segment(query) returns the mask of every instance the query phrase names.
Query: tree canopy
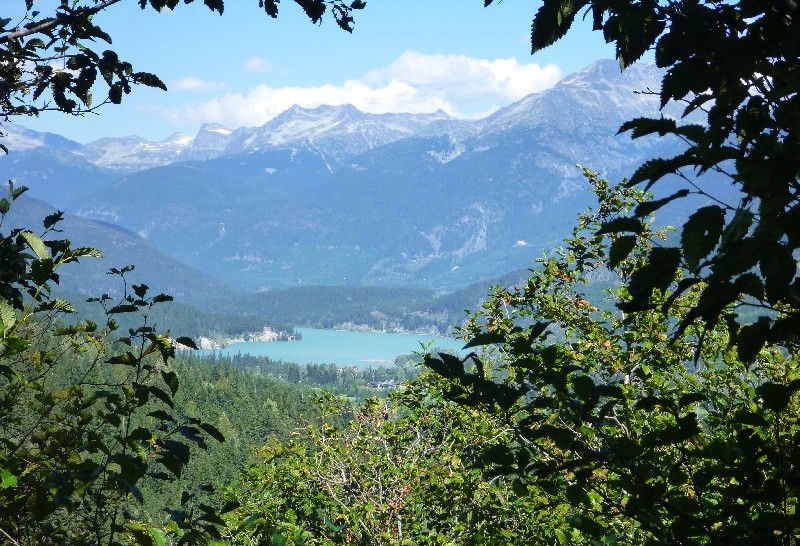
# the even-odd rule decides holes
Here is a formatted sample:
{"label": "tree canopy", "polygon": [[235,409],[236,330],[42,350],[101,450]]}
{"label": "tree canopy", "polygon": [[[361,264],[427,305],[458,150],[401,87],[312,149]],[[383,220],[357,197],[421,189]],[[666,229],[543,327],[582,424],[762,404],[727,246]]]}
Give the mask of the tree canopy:
{"label": "tree canopy", "polygon": [[[588,169],[585,174],[599,197],[599,208],[582,216],[565,247],[543,258],[527,284],[497,290],[464,330],[467,347],[477,350],[463,358],[428,354],[426,364],[451,382],[444,397],[501,419],[514,431],[514,440],[486,449],[481,465],[488,477],[511,477],[572,506],[567,520],[592,544],[796,544],[799,531],[800,453],[797,449],[800,377],[797,341],[800,323],[800,280],[798,276],[800,160],[798,133],[800,114],[800,12],[796,3],[779,0],[758,2],[586,0],[545,0],[532,22],[532,50],[537,51],[566,35],[578,15],[591,17],[594,28],[617,46],[617,56],[623,69],[650,51],[664,72],[660,105],[683,104],[681,119],[662,116],[629,120],[619,129],[637,138],[647,135],[672,136],[684,143],[686,149],[674,157],[651,159],[615,188]],[[653,228],[652,214],[670,203],[694,194],[705,200],[678,229],[678,238]],[[605,301],[589,301],[583,288],[596,270],[611,270],[619,281]],[[742,196],[737,203],[724,203],[713,194],[714,179],[733,184]],[[643,192],[673,176],[685,187],[659,200]]]}
{"label": "tree canopy", "polygon": [[[165,294],[150,294],[148,285],[128,283],[133,266],[109,269],[120,278],[121,297],[104,296],[88,300],[102,309],[102,320],[61,321],[61,315],[75,311],[70,302],[52,295],[61,268],[83,259],[102,257],[94,248],[74,248],[68,239],[60,238],[61,211],[45,216],[41,227],[8,227],[7,216],[27,189],[8,184],[8,196],[0,199],[0,297],[0,539],[5,544],[166,544],[167,535],[180,544],[220,543],[221,510],[203,502],[203,485],[187,488],[181,477],[194,451],[207,449],[211,440],[225,441],[218,428],[175,407],[179,378],[172,364],[177,346],[194,347],[192,339],[174,336],[155,325],[153,308],[173,299]],[[95,16],[123,0],[60,0],[49,14],[36,11],[33,0],[25,0],[20,18],[0,18],[0,117],[35,115],[47,109],[80,115],[107,103],[117,103],[137,85],[167,88],[155,75],[137,71],[110,49],[101,50],[96,44],[111,44],[111,37],[96,24]],[[364,2],[345,4],[339,0],[295,0],[315,23],[329,10],[341,28],[352,31],[351,10],[364,8]],[[170,499],[169,525],[162,527],[145,522],[146,495],[177,479],[177,498]],[[141,9],[176,9],[180,0],[138,0]],[[278,0],[259,0],[259,7],[272,17],[277,16]],[[204,0],[205,7],[222,14],[223,0]],[[122,329],[116,319],[120,316],[136,316]],[[94,101],[92,93],[102,88],[102,100]]]}
{"label": "tree canopy", "polygon": [[[601,232],[627,234],[616,241],[612,258],[612,268],[632,247],[632,234],[641,233],[646,215],[673,201],[695,193],[708,201],[683,224],[678,245],[658,244],[649,251],[648,265],[629,281],[631,300],[619,303],[627,312],[655,309],[654,292],[668,287],[679,269],[685,273],[676,289],[676,295],[699,286],[701,296],[677,328],[678,334],[698,319],[712,329],[729,306],[750,307],[746,317],[731,315],[731,334],[744,360],[752,360],[765,343],[789,341],[800,331],[800,279],[797,275],[796,255],[800,245],[800,52],[800,10],[796,2],[783,0],[719,2],[715,0],[645,1],[615,0],[545,0],[533,19],[531,38],[533,52],[549,46],[567,34],[578,16],[591,18],[594,30],[602,32],[606,42],[614,43],[621,68],[627,67],[649,52],[665,71],[659,93],[662,107],[675,103],[683,106],[682,120],[665,117],[631,119],[619,129],[635,138],[653,134],[676,137],[685,144],[685,151],[673,157],[654,158],[639,167],[627,183],[649,189],[671,175],[683,180],[684,188],[665,198],[645,202],[628,216],[613,218],[600,228]],[[724,177],[741,192],[741,200],[732,204],[716,199],[708,174]],[[755,311],[760,316],[753,324],[748,318]]]}

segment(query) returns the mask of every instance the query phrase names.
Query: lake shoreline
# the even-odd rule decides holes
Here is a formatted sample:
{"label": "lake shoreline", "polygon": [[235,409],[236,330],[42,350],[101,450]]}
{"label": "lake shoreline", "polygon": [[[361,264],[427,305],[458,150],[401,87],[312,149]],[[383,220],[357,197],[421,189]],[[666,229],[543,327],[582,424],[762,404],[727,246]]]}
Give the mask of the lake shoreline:
{"label": "lake shoreline", "polygon": [[339,323],[330,328],[295,327],[291,333],[275,330],[265,327],[260,332],[246,332],[234,337],[212,337],[200,336],[197,340],[197,347],[203,350],[224,349],[232,344],[254,342],[296,342],[302,340],[302,335],[298,335],[298,330],[302,329],[321,330],[329,330],[342,332],[388,334],[431,336],[439,338],[458,339],[442,333],[435,329],[422,329],[412,330],[395,328],[390,330],[384,330],[375,328],[366,324],[348,323]]}
{"label": "lake shoreline", "polygon": [[[433,347],[448,351],[459,352],[463,349],[463,341],[448,337],[394,332],[370,331],[356,332],[352,331],[328,329],[296,328],[296,332],[302,338],[290,343],[277,343],[273,340],[261,341],[243,341],[232,343],[224,347],[211,347],[203,348],[203,352],[226,356],[242,355],[263,356],[273,360],[301,364],[335,364],[339,366],[354,366],[361,367],[390,364],[394,363],[397,357],[416,353],[422,353]],[[270,336],[265,336],[269,339],[275,339]]]}

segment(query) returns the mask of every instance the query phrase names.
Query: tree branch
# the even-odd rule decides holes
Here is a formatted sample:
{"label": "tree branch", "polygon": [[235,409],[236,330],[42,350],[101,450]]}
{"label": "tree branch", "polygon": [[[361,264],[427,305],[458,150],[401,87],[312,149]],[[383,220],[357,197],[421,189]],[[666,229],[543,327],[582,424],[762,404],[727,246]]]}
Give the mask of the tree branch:
{"label": "tree branch", "polygon": [[66,24],[77,15],[93,15],[112,5],[122,0],[106,0],[96,6],[80,8],[71,14],[59,14],[55,17],[36,22],[26,28],[11,32],[3,36],[0,36],[0,44],[8,43],[17,39],[33,34],[45,32],[58,26]]}

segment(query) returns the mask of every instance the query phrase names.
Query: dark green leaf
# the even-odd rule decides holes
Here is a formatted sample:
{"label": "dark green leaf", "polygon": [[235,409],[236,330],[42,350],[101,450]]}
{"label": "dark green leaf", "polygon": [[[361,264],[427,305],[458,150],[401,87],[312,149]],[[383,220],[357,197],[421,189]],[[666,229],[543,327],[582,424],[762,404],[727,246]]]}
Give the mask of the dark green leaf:
{"label": "dark green leaf", "polygon": [[424,364],[438,374],[444,377],[453,379],[458,378],[463,378],[465,375],[464,362],[456,356],[445,353],[437,353],[434,355],[425,355]]}
{"label": "dark green leaf", "polygon": [[169,295],[165,294],[161,294],[157,295],[152,298],[152,302],[155,304],[156,303],[168,302],[173,301],[173,297]]}
{"label": "dark green leaf", "polygon": [[199,425],[201,429],[202,429],[212,437],[219,442],[224,442],[225,439],[222,433],[214,426],[207,423],[200,423]]}
{"label": "dark green leaf", "polygon": [[690,270],[696,270],[699,266],[701,261],[716,247],[719,242],[724,224],[724,212],[721,207],[714,205],[701,208],[691,215],[684,225],[681,237],[681,246],[685,262]]}
{"label": "dark green leaf", "polygon": [[604,222],[597,232],[598,235],[610,233],[630,232],[638,234],[642,233],[644,227],[642,223],[638,218],[630,217],[620,217],[607,222]]}
{"label": "dark green leaf", "polygon": [[49,229],[55,225],[59,222],[63,220],[63,211],[57,211],[57,212],[46,216],[43,221],[43,225],[45,229]]}
{"label": "dark green leaf", "polygon": [[658,158],[647,161],[635,171],[628,183],[629,186],[634,186],[646,181],[645,190],[649,189],[653,184],[668,174],[673,174],[683,167],[694,164],[694,159],[688,152],[672,158],[668,159]]}
{"label": "dark green leaf", "polygon": [[153,385],[147,387],[148,391],[170,407],[171,409],[174,405],[174,403],[171,396],[166,392],[158,387]]}
{"label": "dark green leaf", "polygon": [[696,402],[706,401],[708,398],[706,394],[697,392],[692,393],[688,393],[681,395],[680,400],[679,398],[678,408],[682,409],[686,406],[698,403]]}
{"label": "dark green leaf", "polygon": [[167,91],[166,85],[156,76],[152,74],[144,72],[138,72],[133,74],[133,80],[135,83],[144,85],[150,87],[158,88]]}
{"label": "dark green leaf", "polygon": [[775,411],[781,411],[788,405],[792,392],[788,386],[771,382],[767,382],[757,387],[756,391],[761,398],[764,406]]}
{"label": "dark green leaf", "polygon": [[616,269],[628,256],[635,246],[637,241],[637,236],[633,235],[618,236],[612,243],[609,252],[609,261],[608,265],[609,269]]}
{"label": "dark green leaf", "polygon": [[163,410],[157,410],[149,413],[148,412],[148,416],[152,417],[161,421],[170,422],[174,420],[173,416]]}
{"label": "dark green leaf", "polygon": [[665,205],[674,200],[685,197],[690,193],[688,189],[681,189],[668,197],[660,199],[646,201],[637,205],[634,213],[637,218],[642,218],[651,214]]}
{"label": "dark green leaf", "polygon": [[744,363],[752,363],[766,342],[768,337],[771,323],[771,319],[767,317],[759,317],[758,321],[741,328],[738,334],[736,344],[739,357]]}
{"label": "dark green leaf", "polygon": [[169,388],[173,396],[175,395],[178,389],[179,385],[179,380],[177,374],[174,372],[166,371],[162,371],[161,374],[163,379]]}
{"label": "dark green leaf", "polygon": [[578,11],[587,4],[589,0],[545,0],[537,12],[534,18],[531,31],[531,38],[532,52],[538,51],[552,44],[564,36],[571,26]]}
{"label": "dark green leaf", "polygon": [[633,297],[648,300],[655,289],[665,291],[673,281],[680,262],[680,252],[677,248],[663,247],[656,247],[649,252],[647,264],[635,271],[631,278],[628,287]]}
{"label": "dark green leaf", "polygon": [[183,336],[179,337],[175,340],[176,343],[189,348],[197,350],[198,348],[196,344],[192,338]]}
{"label": "dark green leaf", "polygon": [[113,364],[120,364],[125,365],[134,366],[138,364],[138,360],[131,352],[127,352],[123,354],[110,357],[106,362]]}
{"label": "dark green leaf", "polygon": [[470,339],[463,349],[466,349],[494,344],[500,344],[506,342],[506,336],[500,332],[481,332]]}
{"label": "dark green leaf", "polygon": [[661,136],[675,132],[677,128],[676,122],[672,119],[662,117],[657,119],[640,117],[624,122],[618,131],[618,135],[627,131],[631,131],[631,138],[637,138],[651,134],[657,133]]}
{"label": "dark green leaf", "polygon": [[579,484],[572,484],[566,488],[566,499],[574,506],[589,506],[591,503],[590,499],[584,488]]}
{"label": "dark green leaf", "polygon": [[139,310],[135,305],[126,304],[122,304],[112,307],[108,312],[108,314],[118,314],[136,312]]}
{"label": "dark green leaf", "polygon": [[764,286],[766,294],[770,301],[774,302],[778,302],[791,294],[790,284],[794,279],[797,272],[797,262],[788,248],[783,245],[775,245],[775,247],[766,252],[760,259],[760,270],[764,280]]}

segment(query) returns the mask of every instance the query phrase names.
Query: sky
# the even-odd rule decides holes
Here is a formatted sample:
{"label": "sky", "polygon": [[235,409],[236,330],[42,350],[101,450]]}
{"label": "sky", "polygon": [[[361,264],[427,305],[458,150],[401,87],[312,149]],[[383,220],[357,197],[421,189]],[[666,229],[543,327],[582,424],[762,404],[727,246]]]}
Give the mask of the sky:
{"label": "sky", "polygon": [[[34,130],[54,132],[84,143],[103,137],[137,135],[157,142],[179,132],[194,135],[203,123],[219,123],[231,128],[262,125],[294,104],[309,108],[325,104],[352,104],[364,112],[433,112],[439,109],[461,118],[483,117],[534,92],[544,91],[563,77],[600,59],[613,58],[614,51],[586,21],[576,21],[575,28],[564,40],[531,56],[529,35],[531,22],[540,1],[501,0],[484,9],[482,0],[369,0],[365,9],[355,12],[355,32],[341,31],[329,15],[318,25],[313,25],[293,1],[283,0],[278,19],[270,19],[258,6],[258,0],[228,0],[223,16],[210,12],[199,0],[189,5],[179,5],[174,12],[142,11],[134,0],[126,0],[96,16],[95,22],[113,37],[112,48],[138,70],[156,73],[167,85],[169,92],[138,87],[121,104],[102,107],[98,114],[76,118],[55,112],[15,121]],[[38,0],[42,11],[50,0]]]}

